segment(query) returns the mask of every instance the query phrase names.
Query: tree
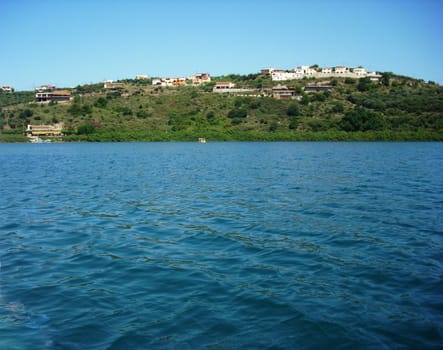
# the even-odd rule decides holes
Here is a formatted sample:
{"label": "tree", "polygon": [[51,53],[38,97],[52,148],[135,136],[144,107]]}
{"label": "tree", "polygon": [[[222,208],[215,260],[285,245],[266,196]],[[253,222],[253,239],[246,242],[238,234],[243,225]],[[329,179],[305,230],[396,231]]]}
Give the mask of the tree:
{"label": "tree", "polygon": [[357,87],[358,91],[362,92],[370,90],[372,86],[372,83],[370,79],[365,77],[366,78],[360,78]]}
{"label": "tree", "polygon": [[122,111],[122,112],[124,116],[128,116],[132,115],[133,112],[132,111],[129,107],[124,107]]}
{"label": "tree", "polygon": [[234,101],[234,105],[235,107],[239,107],[243,104],[244,100],[242,97],[236,97]]}
{"label": "tree", "polygon": [[376,130],[380,130],[384,129],[385,123],[382,117],[378,113],[372,112],[360,107],[359,107],[351,111],[347,112],[340,122],[339,125],[340,128],[345,131],[361,131]]}
{"label": "tree", "polygon": [[108,104],[108,100],[107,99],[103,97],[99,97],[95,103],[94,105],[99,108],[106,108],[107,104]]}
{"label": "tree", "polygon": [[270,124],[269,129],[269,131],[274,132],[276,131],[278,127],[278,123],[274,121]]}
{"label": "tree", "polygon": [[82,113],[82,108],[78,102],[74,101],[74,103],[68,108],[68,112],[73,116],[76,117],[81,115]]}
{"label": "tree", "polygon": [[260,107],[261,105],[261,104],[260,100],[251,100],[249,103],[249,108],[252,109],[256,109]]}
{"label": "tree", "polygon": [[81,125],[77,129],[77,134],[80,135],[88,135],[94,133],[95,130],[95,126],[89,123]]}
{"label": "tree", "polygon": [[84,115],[91,114],[92,112],[92,106],[88,104],[86,104],[82,106],[82,112]]}
{"label": "tree", "polygon": [[388,72],[383,72],[382,75],[381,79],[381,83],[386,86],[389,86],[390,84],[390,79],[392,78],[393,74],[394,73]]}
{"label": "tree", "polygon": [[237,108],[230,110],[228,113],[228,118],[234,119],[239,118],[246,118],[247,116],[247,111],[241,108]]}
{"label": "tree", "polygon": [[303,105],[308,105],[310,101],[308,96],[307,95],[303,95],[303,96],[300,102]]}
{"label": "tree", "polygon": [[299,108],[298,103],[294,103],[296,102],[289,104],[286,114],[289,116],[298,116],[299,114]]}
{"label": "tree", "polygon": [[292,117],[289,124],[289,129],[293,130],[298,128],[300,121],[300,119],[296,117]]}
{"label": "tree", "polygon": [[343,113],[344,111],[344,107],[342,103],[340,102],[336,102],[333,107],[331,111],[334,113]]}
{"label": "tree", "polygon": [[30,118],[33,114],[33,111],[29,109],[27,109],[23,110],[19,115],[18,118],[21,119],[25,119],[25,120]]}

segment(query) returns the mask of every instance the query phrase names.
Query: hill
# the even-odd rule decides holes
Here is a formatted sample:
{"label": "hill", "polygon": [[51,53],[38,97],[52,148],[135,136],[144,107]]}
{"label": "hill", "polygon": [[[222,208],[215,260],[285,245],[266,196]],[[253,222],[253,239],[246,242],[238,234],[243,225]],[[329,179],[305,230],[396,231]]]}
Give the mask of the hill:
{"label": "hill", "polygon": [[[282,82],[296,93],[298,99],[276,99],[272,97],[272,88],[279,85],[268,76],[259,74],[222,76],[213,78],[210,83],[199,86],[160,87],[152,85],[151,80],[122,80],[123,89],[105,89],[102,83],[79,86],[71,90],[73,98],[69,103],[34,103],[34,92],[0,93],[0,140],[4,142],[25,141],[24,132],[27,124],[50,124],[62,122],[64,126],[63,141],[157,141],[184,140],[195,141],[199,136],[212,140],[443,140],[443,88],[433,83],[383,72],[380,81],[372,81],[367,78],[302,79]],[[236,88],[248,88],[254,90],[234,93],[213,93],[215,83],[224,81],[236,84]],[[305,92],[305,86],[327,86],[329,91]]]}

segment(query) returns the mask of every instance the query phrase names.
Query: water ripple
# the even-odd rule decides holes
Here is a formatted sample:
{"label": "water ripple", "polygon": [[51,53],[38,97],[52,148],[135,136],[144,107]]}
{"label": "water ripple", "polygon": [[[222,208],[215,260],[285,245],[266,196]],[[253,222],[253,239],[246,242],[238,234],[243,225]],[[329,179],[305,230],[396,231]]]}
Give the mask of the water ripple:
{"label": "water ripple", "polygon": [[128,144],[0,145],[1,178],[7,185],[0,188],[0,348],[11,349],[147,349],[260,348],[293,349],[341,348],[346,349],[439,348],[443,342],[442,317],[443,243],[442,198],[443,149],[440,143],[399,144],[371,143],[211,143],[205,144],[167,143],[151,144]]}

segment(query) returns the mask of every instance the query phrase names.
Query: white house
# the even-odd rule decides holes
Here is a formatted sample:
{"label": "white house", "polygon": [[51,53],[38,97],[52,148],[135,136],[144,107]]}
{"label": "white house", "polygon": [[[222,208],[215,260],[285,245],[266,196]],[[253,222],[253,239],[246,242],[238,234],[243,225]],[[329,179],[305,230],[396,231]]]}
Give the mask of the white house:
{"label": "white house", "polygon": [[282,81],[291,80],[300,79],[304,76],[303,75],[297,72],[288,72],[279,70],[275,70],[271,73],[271,77],[273,81]]}
{"label": "white house", "polygon": [[153,79],[152,80],[152,85],[157,86],[162,86],[164,87],[169,86],[173,86],[173,78],[155,78]]}
{"label": "white house", "polygon": [[366,76],[367,73],[366,72],[364,68],[362,67],[357,67],[359,68],[354,68],[353,71],[356,76],[362,77]]}
{"label": "white house", "polygon": [[235,87],[235,84],[231,82],[217,82],[214,87],[215,90],[222,89],[231,89]]}
{"label": "white house", "polygon": [[312,68],[311,68],[308,66],[299,66],[295,68],[294,67],[293,72],[298,73],[301,77],[308,76],[306,77],[313,76],[317,73],[316,69]]}
{"label": "white house", "polygon": [[317,72],[317,70],[315,68],[311,68],[309,67],[305,69],[305,76],[309,76],[307,77],[314,76]]}
{"label": "white house", "polygon": [[35,91],[38,92],[48,92],[56,90],[56,86],[51,85],[49,84],[45,84],[47,85],[42,85],[35,88]]}
{"label": "white house", "polygon": [[174,86],[182,86],[186,85],[186,79],[182,77],[175,78],[171,78],[167,77],[165,78],[156,78],[152,79],[152,85],[157,86],[167,87]]}
{"label": "white house", "polygon": [[269,67],[261,69],[261,74],[266,75],[271,75],[271,73],[276,69]]}
{"label": "white house", "polygon": [[14,88],[10,86],[0,86],[0,91],[9,92],[13,92],[14,90]]}
{"label": "white house", "polygon": [[332,74],[332,68],[328,67],[324,67],[323,69],[322,67],[322,71],[321,73],[325,75],[330,74]]}
{"label": "white house", "polygon": [[382,75],[375,72],[368,72],[367,74],[366,72],[366,77],[370,79],[372,81],[379,81],[382,77]]}
{"label": "white house", "polygon": [[299,66],[295,68],[294,67],[293,71],[298,74],[302,76],[303,76],[304,72],[303,68],[300,66]]}
{"label": "white house", "polygon": [[346,74],[348,72],[348,68],[344,66],[336,66],[335,69],[335,74],[339,74],[338,75],[342,74]]}

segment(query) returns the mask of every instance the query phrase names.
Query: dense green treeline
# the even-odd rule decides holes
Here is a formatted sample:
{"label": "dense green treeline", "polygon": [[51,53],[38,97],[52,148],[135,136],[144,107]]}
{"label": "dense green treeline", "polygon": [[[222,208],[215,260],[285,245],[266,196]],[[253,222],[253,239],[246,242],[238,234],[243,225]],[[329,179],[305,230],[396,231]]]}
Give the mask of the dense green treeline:
{"label": "dense green treeline", "polygon": [[[72,90],[73,100],[68,103],[40,104],[29,102],[29,92],[16,97],[14,92],[8,97],[11,104],[3,103],[0,109],[0,129],[4,143],[16,138],[8,135],[22,135],[27,124],[51,124],[64,122],[64,141],[195,141],[199,136],[212,140],[267,140],[271,141],[286,140],[443,140],[443,88],[435,84],[383,72],[381,81],[377,82],[364,78],[360,79],[340,78],[318,80],[310,79],[295,80],[285,82],[288,87],[294,89],[299,96],[298,100],[280,100],[272,98],[270,89],[278,83],[272,82],[269,76],[257,74],[214,77],[212,83],[196,87],[153,87],[149,81],[125,80],[123,90],[106,91],[101,83],[79,86]],[[255,89],[242,95],[213,93],[212,88],[217,81],[231,81],[238,87]],[[332,87],[332,91],[304,93],[303,88],[311,84],[326,84]]]}
{"label": "dense green treeline", "polygon": [[0,91],[0,108],[7,106],[30,102],[34,100],[35,96],[35,93],[31,91],[22,91],[10,93],[11,92]]}

